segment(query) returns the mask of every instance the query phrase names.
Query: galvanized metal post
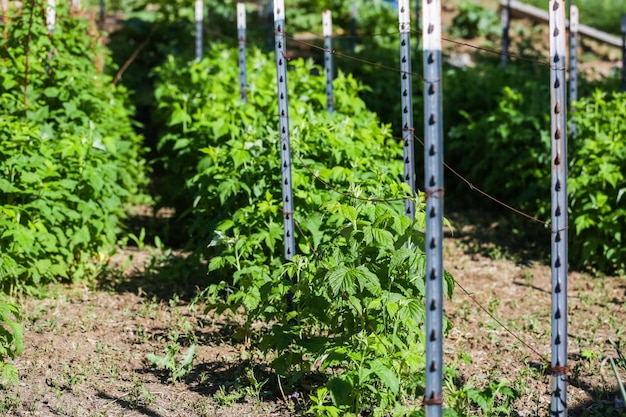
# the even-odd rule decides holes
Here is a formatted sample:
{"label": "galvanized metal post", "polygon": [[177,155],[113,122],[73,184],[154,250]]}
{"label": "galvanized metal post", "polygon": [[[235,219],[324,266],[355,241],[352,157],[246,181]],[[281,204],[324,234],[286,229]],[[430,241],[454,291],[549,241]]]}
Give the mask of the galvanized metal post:
{"label": "galvanized metal post", "polygon": [[[55,30],[56,20],[56,0],[47,0],[46,15],[46,24],[48,29],[48,33],[51,38]],[[54,49],[51,47],[48,54],[48,63],[46,66],[46,73],[49,74],[50,72],[50,65],[54,59],[55,53]]]}
{"label": "galvanized metal post", "polygon": [[626,91],[626,14],[622,13],[621,18],[621,23],[622,45],[622,78],[621,91],[624,92]]}
{"label": "galvanized metal post", "polygon": [[285,36],[285,19],[284,0],[274,0],[274,19],[276,62],[277,68],[277,84],[279,104],[279,122],[282,176],[282,187],[284,230],[284,252],[286,260],[291,260],[295,252],[292,182],[291,173],[290,136],[289,126],[288,103],[287,74],[286,68],[287,66]]}
{"label": "galvanized metal post", "polygon": [[203,30],[203,23],[204,11],[203,0],[195,0],[195,49],[195,53],[196,61],[202,60]]}
{"label": "galvanized metal post", "polygon": [[510,12],[511,8],[510,4],[510,0],[507,0],[506,6],[502,8],[501,12],[502,28],[502,52],[500,58],[500,66],[504,68],[507,64],[509,51],[510,38],[509,36],[510,22]]}
{"label": "galvanized metal post", "polygon": [[[575,111],[573,104],[577,101],[578,93],[578,40],[579,18],[579,14],[577,6],[571,4],[570,9],[570,60],[569,71],[570,77],[569,81],[570,89],[569,101],[570,105],[569,108],[571,112]],[[570,135],[573,140],[577,137],[577,125],[575,119],[572,118],[570,125]]]}
{"label": "galvanized metal post", "polygon": [[[56,0],[47,0],[46,17],[46,23],[48,30],[48,34],[52,35],[55,29],[56,19]],[[52,51],[50,53],[52,56]]]}
{"label": "galvanized metal post", "polygon": [[566,46],[565,2],[561,0],[549,0],[550,27],[551,85],[551,139],[552,147],[551,178],[552,193],[551,204],[552,208],[551,241],[552,285],[552,361],[552,384],[551,415],[563,417],[567,415],[567,320],[568,242],[567,160],[566,109],[567,102],[565,80]]}
{"label": "galvanized metal post", "polygon": [[325,10],[322,14],[323,25],[324,49],[324,61],[326,77],[327,108],[329,113],[334,113],[334,98],[333,79],[334,77],[332,55],[332,16],[330,10]]}
{"label": "galvanized metal post", "polygon": [[242,101],[247,102],[247,76],[246,53],[246,10],[245,3],[237,3],[237,16],[238,38],[239,56],[238,60],[239,64],[240,92],[240,97]]}
{"label": "galvanized metal post", "polygon": [[413,134],[414,136],[413,110],[412,99],[413,95],[412,84],[412,72],[410,43],[411,25],[409,0],[400,0],[398,10],[399,16],[400,50],[401,87],[402,131],[404,158],[404,181],[408,186],[411,191],[410,198],[405,199],[405,213],[409,218],[414,219],[415,213],[415,203],[414,199],[415,181],[415,156]]}
{"label": "galvanized metal post", "polygon": [[442,90],[441,41],[441,0],[423,0],[422,7],[424,82],[424,102],[425,148],[424,153],[425,169],[426,217],[426,382],[425,404],[427,417],[441,417],[443,400],[442,386],[443,350],[443,206],[444,197],[443,158]]}

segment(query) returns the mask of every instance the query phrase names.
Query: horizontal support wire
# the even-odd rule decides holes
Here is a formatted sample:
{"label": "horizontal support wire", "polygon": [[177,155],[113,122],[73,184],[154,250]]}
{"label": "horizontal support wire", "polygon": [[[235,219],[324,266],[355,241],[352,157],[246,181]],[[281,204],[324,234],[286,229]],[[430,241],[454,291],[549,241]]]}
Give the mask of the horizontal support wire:
{"label": "horizontal support wire", "polygon": [[[510,52],[505,54],[503,50],[499,50],[476,46],[466,42],[459,41],[444,37],[440,38],[446,42],[468,47],[476,50],[500,56],[502,55],[515,60],[548,67],[551,67],[550,62],[541,60],[524,57]],[[322,41],[324,36],[315,35],[309,37],[305,40],[296,39],[292,37],[290,39],[303,45],[326,51],[324,47],[311,43],[313,41]],[[391,37],[398,36],[399,31],[390,31],[390,32],[366,35],[362,36],[362,38],[372,38],[384,36]],[[336,40],[346,39],[346,36],[336,36],[332,38]],[[330,51],[335,54],[339,53],[346,57],[350,56],[348,54],[344,54],[335,50]],[[421,32],[411,29],[411,33],[418,35],[422,33]]]}
{"label": "horizontal support wire", "polygon": [[[315,173],[313,168],[301,158],[296,149],[294,149],[293,154],[294,158],[298,160],[301,166],[317,181],[329,190],[345,197],[357,200],[378,203],[390,203],[403,201],[403,198],[370,198],[360,197],[345,191],[340,190],[330,184]],[[448,164],[444,162],[444,167],[457,177],[463,181],[470,189],[487,198],[506,209],[539,224],[550,227],[551,223],[540,219],[510,205],[489,194],[473,184],[473,183],[459,173]],[[414,140],[424,146],[424,142],[414,134]],[[446,192],[442,189],[435,193],[430,193],[436,198],[439,193]],[[399,141],[404,139],[401,137],[392,136],[393,139]],[[420,191],[428,198],[428,193],[415,187]],[[419,197],[415,193],[414,198]]]}
{"label": "horizontal support wire", "polygon": [[[500,200],[477,187],[471,182],[447,164],[445,162],[443,166],[467,184],[470,189],[480,194],[501,206],[517,214],[535,222],[549,227],[551,224],[512,206]],[[342,53],[332,50],[331,53],[338,57],[352,60],[400,74],[406,73],[397,68]],[[304,41],[298,40],[285,34],[285,38],[297,43],[309,46],[316,49],[327,52],[326,48]],[[359,199],[365,201],[374,201],[371,199],[358,198],[336,189],[332,190],[347,197]],[[426,81],[421,74],[410,72],[409,74],[413,77],[418,78],[425,82]],[[553,67],[547,63],[542,61],[532,61],[536,64],[544,66]],[[380,202],[385,202],[396,201],[392,199],[376,199]],[[414,139],[424,146],[423,141],[414,135]],[[324,182],[320,177],[318,180],[330,188],[333,188]],[[394,139],[403,140],[403,138],[394,137]],[[490,51],[491,52],[500,54],[502,52]],[[444,190],[439,191],[441,194]],[[432,81],[433,83],[438,81]]]}
{"label": "horizontal support wire", "polygon": [[[444,162],[444,167],[457,177],[463,181],[471,190],[476,192],[480,194],[501,206],[511,211],[528,219],[543,225],[546,226],[550,226],[550,223],[542,220],[510,205],[500,200],[477,187],[470,181],[459,173],[448,164]],[[418,137],[414,135],[414,140],[424,146],[424,142]],[[395,139],[401,139],[400,137]]]}
{"label": "horizontal support wire", "polygon": [[467,296],[486,314],[508,333],[518,341],[525,347],[539,358],[540,358],[545,365],[550,366],[550,359],[545,355],[540,353],[533,347],[500,321],[495,315],[490,312],[488,308],[483,305],[467,290],[455,279],[454,280],[455,286],[461,289],[463,293]]}

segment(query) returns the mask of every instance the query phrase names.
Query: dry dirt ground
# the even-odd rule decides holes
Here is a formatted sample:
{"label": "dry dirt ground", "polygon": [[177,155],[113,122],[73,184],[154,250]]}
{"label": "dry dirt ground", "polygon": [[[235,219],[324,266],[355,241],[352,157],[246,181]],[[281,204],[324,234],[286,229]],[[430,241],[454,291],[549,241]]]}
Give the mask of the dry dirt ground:
{"label": "dry dirt ground", "polygon": [[[295,415],[293,401],[281,394],[276,380],[253,366],[244,345],[236,341],[236,323],[206,315],[200,305],[190,305],[187,292],[175,290],[175,281],[161,281],[154,274],[156,248],[124,249],[114,258],[110,272],[96,284],[55,287],[45,299],[23,298],[26,351],[15,361],[20,373],[19,385],[4,392],[4,416],[141,416],[162,417],[185,416],[287,416]],[[452,300],[447,302],[446,313],[454,326],[445,340],[446,362],[458,369],[457,385],[470,384],[477,388],[504,381],[521,394],[510,410],[513,416],[548,416],[551,376],[545,372],[550,354],[550,270],[533,254],[510,250],[516,243],[507,238],[510,234],[505,224],[452,220],[457,229],[446,240],[446,266],[469,296],[458,286]],[[626,327],[626,279],[614,277],[598,278],[572,271],[569,283],[570,416],[619,416],[615,378],[604,357],[617,355],[609,342],[623,340]],[[168,346],[180,346],[179,362],[191,343],[196,343],[196,356],[188,375],[173,384],[169,374],[152,366],[146,358],[150,354],[164,356]],[[477,409],[467,415],[482,415]],[[514,332],[516,339],[502,325]]]}

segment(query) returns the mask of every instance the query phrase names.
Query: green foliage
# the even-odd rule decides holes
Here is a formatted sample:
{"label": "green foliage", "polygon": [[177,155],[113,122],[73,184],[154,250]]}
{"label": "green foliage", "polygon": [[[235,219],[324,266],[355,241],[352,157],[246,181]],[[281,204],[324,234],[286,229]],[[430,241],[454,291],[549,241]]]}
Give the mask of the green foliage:
{"label": "green foliage", "polygon": [[[546,72],[538,72],[529,78],[530,69],[511,65],[505,69],[487,68],[457,70],[449,73],[446,95],[446,120],[450,120],[449,140],[446,145],[446,161],[472,183],[498,199],[532,214],[548,220],[550,211],[551,146],[547,128],[549,124],[549,85]],[[576,119],[578,127],[578,138],[569,142],[570,255],[570,263],[576,267],[589,267],[599,272],[610,273],[626,269],[626,253],[622,250],[624,230],[624,212],[623,208],[626,149],[623,144],[625,111],[621,94],[610,98],[597,91],[589,97],[582,98],[570,116]],[[474,196],[466,192],[468,186],[452,177],[447,183],[451,204],[459,204]],[[490,205],[484,201],[473,200],[472,204]],[[472,107],[456,103],[472,102]]]}
{"label": "green foliage", "polygon": [[85,35],[92,29],[85,20],[69,16],[65,4],[58,6],[56,31],[49,36],[44,17],[45,1],[24,2],[22,8],[13,12],[6,27],[6,37],[0,39],[2,59],[0,63],[0,100],[3,110],[0,120],[0,216],[2,251],[0,255],[0,284],[5,291],[23,290],[31,292],[40,286],[58,279],[79,279],[92,276],[96,272],[93,260],[115,243],[126,202],[137,198],[140,188],[145,181],[145,167],[139,154],[141,138],[133,132],[124,90],[113,88],[108,78],[97,70],[101,49],[93,38]]}
{"label": "green foliage", "polygon": [[573,115],[578,125],[578,137],[570,144],[569,186],[571,237],[570,242],[571,260],[599,271],[605,272],[626,271],[626,249],[623,244],[626,237],[626,189],[624,185],[626,176],[626,94],[614,94],[610,96],[597,90],[592,97],[582,99],[576,105],[576,111]]}
{"label": "green foliage", "polygon": [[[530,72],[531,68],[509,65],[506,69],[499,68],[461,69],[448,72],[445,94],[446,110],[445,118],[450,126],[446,148],[446,161],[471,182],[494,197],[534,214],[548,213],[545,202],[549,195],[550,139],[546,128],[549,124],[549,83],[547,71]],[[467,193],[466,185],[451,177],[446,187],[454,195],[451,204],[464,202],[464,198],[476,197]]]}
{"label": "green foliage", "polygon": [[[203,62],[180,66],[172,59],[156,71],[162,82],[157,85],[156,95],[159,101],[159,119],[165,122],[158,148],[163,157],[162,162],[168,173],[164,181],[162,204],[176,207],[180,215],[192,214],[188,229],[194,240],[205,246],[211,242],[218,223],[228,218],[250,218],[238,224],[223,222],[219,229],[219,233],[240,234],[241,228],[257,224],[251,219],[275,216],[263,228],[270,232],[254,238],[260,241],[267,240],[270,250],[281,245],[274,242],[281,238],[281,221],[276,219],[280,205],[276,194],[281,188],[278,124],[276,119],[275,76],[272,60],[256,51],[250,52],[249,67],[254,76],[249,83],[247,104],[238,99],[238,74],[233,50],[215,48]],[[375,183],[381,178],[395,179],[400,173],[400,147],[390,140],[387,128],[379,125],[373,114],[366,111],[363,102],[353,95],[360,88],[353,78],[339,75],[335,82],[336,115],[329,115],[325,110],[324,78],[312,74],[314,67],[310,62],[297,60],[291,62],[289,89],[291,98],[291,144],[293,152],[293,182],[296,207],[317,206],[324,200],[319,193],[329,194],[325,182],[346,190],[358,178]],[[312,230],[314,220],[303,216],[303,228]]]}
{"label": "green foliage", "polygon": [[[399,211],[387,205],[364,202],[355,205],[329,201],[322,208],[330,223],[336,225],[335,233],[310,256],[298,256],[282,267],[282,275],[275,277],[271,287],[279,288],[281,283],[293,282],[289,294],[271,294],[269,302],[264,299],[265,311],[271,308],[273,326],[260,342],[262,350],[275,356],[272,366],[279,374],[288,377],[291,386],[301,381],[323,377],[331,405],[324,398],[323,391],[312,395],[313,409],[322,415],[332,415],[337,411],[359,413],[369,409],[388,410],[402,404],[423,390],[424,335],[421,326],[424,320],[424,279],[425,257],[421,249],[424,240],[422,220],[412,221]],[[446,275],[448,296],[453,286],[450,276]]]}
{"label": "green foliage", "polygon": [[[510,387],[509,381],[505,379],[493,380],[485,387],[479,390],[470,381],[458,389],[446,381],[447,387],[450,391],[447,399],[454,416],[478,415],[480,409],[480,415],[489,416],[510,416],[512,403],[522,396],[518,391]],[[455,370],[450,373],[455,375]]]}
{"label": "green foliage", "polygon": [[500,20],[494,10],[482,7],[478,4],[470,2],[461,2],[459,6],[458,14],[453,19],[452,24],[449,30],[451,35],[469,39],[479,37],[493,38],[500,35],[501,31],[500,26]]}
{"label": "green foliage", "polygon": [[17,321],[19,318],[19,310],[16,305],[0,300],[0,385],[8,384],[12,384],[16,385],[18,381],[18,373],[16,367],[11,363],[7,363],[7,359],[13,359],[18,355],[22,353],[24,349],[23,340],[23,328]]}
{"label": "green foliage", "polygon": [[[156,91],[160,119],[164,123],[158,149],[164,156],[162,163],[170,175],[165,179],[162,204],[173,204],[186,223],[191,240],[207,250],[212,281],[205,292],[210,307],[218,312],[244,313],[245,322],[238,333],[272,359],[272,366],[292,391],[310,385],[317,387],[310,412],[330,415],[361,412],[373,407],[379,410],[400,409],[423,386],[423,336],[419,326],[423,319],[424,266],[423,243],[423,206],[413,222],[402,213],[407,189],[398,181],[402,168],[401,147],[355,95],[361,87],[351,78],[340,74],[335,81],[336,112],[331,115],[325,109],[324,78],[313,74],[321,72],[308,61],[290,60],[289,77],[292,173],[298,254],[283,266],[280,141],[275,93],[275,62],[254,50],[249,55],[250,74],[247,103],[240,101],[235,50],[214,47],[203,61],[182,65],[171,59],[155,72],[160,79]],[[447,275],[448,291],[452,290],[451,276]],[[252,326],[260,321],[267,323],[269,327]]]}

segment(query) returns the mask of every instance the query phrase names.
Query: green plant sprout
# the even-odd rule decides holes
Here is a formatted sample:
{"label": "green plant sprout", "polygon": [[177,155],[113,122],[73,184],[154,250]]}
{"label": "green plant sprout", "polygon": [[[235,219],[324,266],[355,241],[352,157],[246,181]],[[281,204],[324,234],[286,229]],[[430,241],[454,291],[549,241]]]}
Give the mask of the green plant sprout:
{"label": "green plant sprout", "polygon": [[191,371],[193,367],[193,361],[195,357],[195,344],[190,345],[182,359],[178,362],[177,357],[182,347],[177,343],[169,343],[166,348],[165,356],[158,356],[154,354],[149,354],[145,357],[151,365],[168,372],[170,382],[176,383],[185,378]]}

